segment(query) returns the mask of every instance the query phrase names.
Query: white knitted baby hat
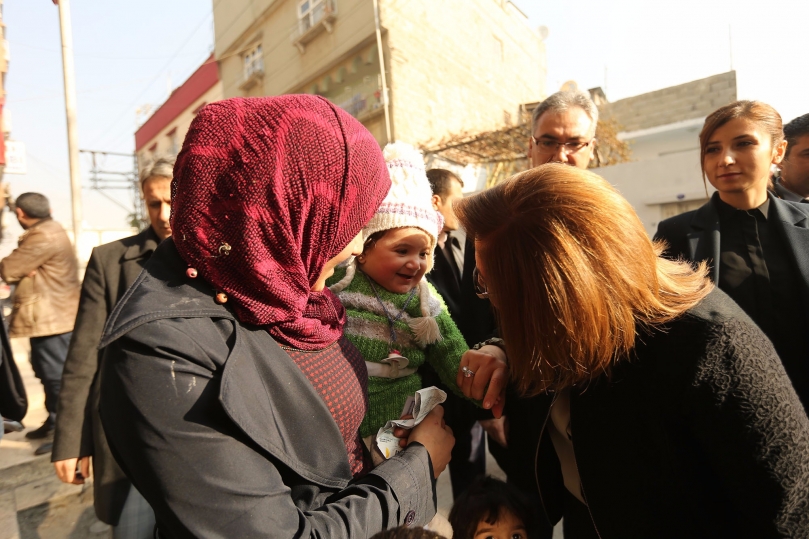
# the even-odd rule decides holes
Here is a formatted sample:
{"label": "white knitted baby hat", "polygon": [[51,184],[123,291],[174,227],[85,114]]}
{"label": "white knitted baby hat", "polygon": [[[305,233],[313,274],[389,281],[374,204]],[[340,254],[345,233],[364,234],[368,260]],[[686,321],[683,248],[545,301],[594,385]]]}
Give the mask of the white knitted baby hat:
{"label": "white knitted baby hat", "polygon": [[405,227],[414,227],[424,230],[431,238],[434,249],[443,226],[443,216],[432,207],[432,191],[427,178],[422,153],[410,144],[397,141],[386,145],[383,152],[392,184],[390,190],[373,217],[362,231],[365,238],[379,231]]}

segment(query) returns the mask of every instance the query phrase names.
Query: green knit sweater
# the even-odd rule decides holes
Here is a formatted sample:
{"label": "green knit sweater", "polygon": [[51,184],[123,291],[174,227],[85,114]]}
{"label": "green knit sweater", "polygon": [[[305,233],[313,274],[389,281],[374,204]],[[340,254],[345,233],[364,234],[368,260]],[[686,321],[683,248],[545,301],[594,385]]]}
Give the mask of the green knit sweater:
{"label": "green knit sweater", "polygon": [[[405,314],[395,324],[396,342],[390,346],[390,326],[381,306],[369,284],[368,277],[358,270],[351,283],[338,294],[347,311],[346,338],[357,347],[366,361],[379,363],[388,356],[391,347],[396,349],[409,360],[408,368],[417,368],[427,362],[435,369],[442,381],[458,395],[463,396],[456,384],[456,377],[462,355],[468,348],[462,335],[450,316],[443,300],[435,288],[429,285],[431,294],[430,313],[435,316],[442,338],[433,344],[421,346],[407,323],[408,318],[422,317],[418,292],[411,300]],[[411,375],[395,379],[376,377],[369,377],[368,387],[369,397],[369,409],[360,427],[360,435],[364,437],[374,434],[389,420],[398,418],[408,396],[423,388],[421,375],[417,372]],[[408,295],[389,292],[380,286],[376,285],[379,296],[386,304],[393,319],[399,314]],[[327,281],[327,285],[333,285],[345,276],[345,268],[336,268],[334,276]]]}

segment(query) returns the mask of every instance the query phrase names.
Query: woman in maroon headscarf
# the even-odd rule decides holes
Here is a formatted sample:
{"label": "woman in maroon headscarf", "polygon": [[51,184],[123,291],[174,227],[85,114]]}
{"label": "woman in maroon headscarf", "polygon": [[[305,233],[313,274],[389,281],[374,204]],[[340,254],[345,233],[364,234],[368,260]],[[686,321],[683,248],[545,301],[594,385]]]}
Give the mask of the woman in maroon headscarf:
{"label": "woman in maroon headscarf", "polygon": [[228,100],[205,106],[194,120],[177,161],[173,183],[172,239],[164,241],[108,320],[102,344],[108,354],[102,378],[100,411],[107,438],[119,464],[155,510],[160,537],[366,537],[388,527],[428,523],[435,513],[434,479],[448,463],[453,437],[442,421],[440,408],[410,434],[408,449],[369,472],[358,428],[367,408],[367,371],[358,351],[342,337],[345,310],[324,284],[336,265],[362,248],[358,236],[391,185],[379,146],[358,121],[320,97],[285,96],[270,98]]}

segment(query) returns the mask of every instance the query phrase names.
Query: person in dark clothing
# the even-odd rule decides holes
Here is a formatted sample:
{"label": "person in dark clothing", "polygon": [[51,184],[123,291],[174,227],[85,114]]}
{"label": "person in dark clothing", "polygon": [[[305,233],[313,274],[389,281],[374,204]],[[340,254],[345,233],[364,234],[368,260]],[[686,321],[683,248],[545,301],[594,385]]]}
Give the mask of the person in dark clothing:
{"label": "person in dark clothing", "polygon": [[[449,312],[469,347],[488,339],[496,332],[496,325],[489,303],[476,296],[472,279],[474,268],[474,245],[460,228],[452,206],[463,197],[461,179],[447,169],[431,169],[427,174],[433,194],[433,206],[444,218],[444,238],[439,240],[435,250],[433,270],[426,274],[427,279],[438,291],[446,302]],[[450,464],[450,476],[454,497],[460,495],[477,476],[485,474],[485,443],[483,439],[483,429],[477,424],[479,413],[474,404],[447,390],[447,400],[444,404],[446,422],[452,428],[456,440]],[[430,380],[433,385],[441,385],[438,380]]]}
{"label": "person in dark clothing", "polygon": [[456,210],[466,231],[475,238],[479,288],[495,307],[507,349],[512,378],[533,412],[523,424],[511,423],[510,434],[528,437],[534,446],[521,463],[537,494],[537,510],[549,527],[564,517],[565,538],[624,538],[809,537],[809,420],[770,341],[745,313],[707,278],[708,266],[661,258],[662,244],[651,242],[633,208],[609,183],[593,173],[560,164],[547,164],[523,173],[460,203]]}
{"label": "person in dark clothing", "polygon": [[154,528],[154,513],[116,464],[110,451],[102,427],[98,410],[99,392],[99,378],[103,357],[98,346],[107,317],[117,303],[140,273],[159,243],[170,236],[170,188],[174,158],[160,158],[142,172],[141,189],[150,220],[150,226],[136,235],[94,248],[84,276],[77,318],[66,361],[59,401],[52,459],[57,476],[65,483],[83,484],[90,474],[90,462],[95,476],[93,491],[96,515],[101,521],[111,525],[113,538],[147,539],[152,537]]}
{"label": "person in dark clothing", "polygon": [[782,199],[794,202],[809,203],[809,113],[794,119],[784,126],[784,135],[787,142],[787,146],[784,158],[780,164],[780,175],[775,180],[773,191],[775,195]]}
{"label": "person in dark clothing", "polygon": [[101,377],[100,415],[109,446],[120,467],[154,510],[160,538],[221,537],[365,537],[400,525],[425,525],[436,514],[435,479],[448,464],[453,440],[442,419],[443,409],[438,406],[407,436],[405,449],[372,469],[358,430],[367,409],[367,368],[357,349],[342,336],[347,312],[324,284],[339,263],[362,251],[361,229],[371,219],[391,184],[381,151],[374,137],[356,119],[323,98],[304,94],[274,97],[229,99],[205,105],[193,120],[175,166],[172,188],[171,237],[163,241],[108,319],[100,345],[106,348]]}
{"label": "person in dark clothing", "polygon": [[758,102],[739,101],[718,109],[707,118],[700,136],[703,160],[702,167],[707,179],[717,190],[710,201],[697,210],[662,221],[655,237],[668,243],[666,256],[695,262],[708,261],[712,280],[739,305],[771,340],[804,406],[809,406],[809,271],[809,206],[776,198],[768,189],[770,167],[782,163],[786,147],[780,117],[771,106]]}

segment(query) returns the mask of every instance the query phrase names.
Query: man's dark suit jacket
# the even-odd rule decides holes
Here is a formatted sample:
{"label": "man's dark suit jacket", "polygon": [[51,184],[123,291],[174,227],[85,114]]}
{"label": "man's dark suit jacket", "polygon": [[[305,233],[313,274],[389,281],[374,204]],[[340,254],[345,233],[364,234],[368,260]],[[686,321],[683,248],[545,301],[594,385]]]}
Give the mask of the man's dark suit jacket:
{"label": "man's dark suit jacket", "polygon": [[433,284],[446,302],[450,314],[470,347],[493,336],[496,328],[495,320],[488,300],[478,298],[475,292],[472,278],[472,274],[475,267],[475,253],[474,242],[467,237],[464,254],[464,269],[460,284],[455,277],[453,268],[448,260],[441,247],[437,246],[435,252],[433,270],[427,274],[428,281]]}
{"label": "man's dark suit jacket", "polygon": [[[710,269],[709,275],[714,283],[718,283],[720,268],[719,260],[721,236],[719,218],[715,200],[719,193],[715,193],[710,201],[698,209],[665,220],[659,223],[655,239],[665,240],[668,245],[665,255],[670,258],[679,258],[694,262],[707,261]],[[809,319],[809,205],[779,199],[771,194],[769,210],[773,215],[767,221],[773,224],[773,228],[783,241],[800,283],[800,290],[795,292],[801,295]],[[794,378],[797,370],[786,364],[785,366],[805,407],[809,404],[809,380],[803,373],[799,379]],[[809,372],[809,367],[803,366],[802,373]],[[809,364],[809,352],[806,359]],[[806,330],[809,334],[809,325]]]}
{"label": "man's dark suit jacket", "polygon": [[131,485],[112,457],[102,428],[98,410],[99,394],[98,374],[101,369],[102,355],[97,350],[108,314],[138,276],[159,243],[157,234],[150,227],[139,234],[100,246],[93,250],[85,273],[77,317],[64,369],[61,392],[58,403],[55,435],[52,461],[89,456],[93,457],[95,511],[99,519],[116,526]]}

